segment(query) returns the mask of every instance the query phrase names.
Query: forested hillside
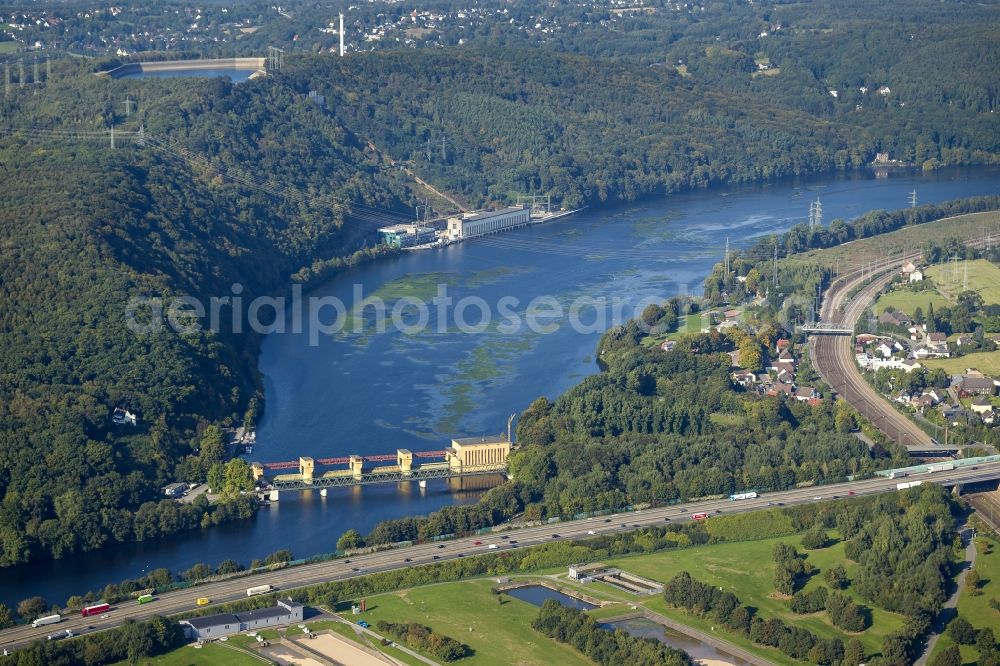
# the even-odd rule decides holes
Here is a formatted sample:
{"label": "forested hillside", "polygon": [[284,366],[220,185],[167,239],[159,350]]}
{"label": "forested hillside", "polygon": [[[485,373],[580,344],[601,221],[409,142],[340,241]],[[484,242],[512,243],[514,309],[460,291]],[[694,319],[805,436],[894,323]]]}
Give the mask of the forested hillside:
{"label": "forested hillside", "polygon": [[[228,457],[216,429],[205,431],[207,423],[238,424],[261,404],[255,374],[258,337],[233,333],[229,307],[223,309],[221,330],[179,334],[167,326],[152,334],[137,334],[126,328],[129,299],[187,294],[203,300],[234,295],[237,282],[247,302],[259,294],[282,296],[290,289],[290,274],[313,261],[352,253],[368,238],[372,222],[343,217],[340,200],[358,200],[390,205],[397,200],[389,183],[361,152],[355,139],[314,105],[271,79],[240,88],[222,80],[153,81],[141,88],[141,112],[126,119],[120,106],[125,83],[97,79],[81,68],[69,68],[41,91],[5,98],[4,115],[12,127],[25,129],[0,141],[0,385],[0,564],[9,565],[42,556],[60,556],[121,541],[158,536],[254,511],[245,501],[213,510],[201,503],[180,510],[175,502],[139,506],[160,495],[159,486],[177,479],[204,479],[210,466]],[[115,151],[106,135],[96,141],[87,135],[113,121],[122,128]],[[138,415],[138,426],[113,426],[110,415],[119,406]],[[127,134],[143,123],[146,146]]]}

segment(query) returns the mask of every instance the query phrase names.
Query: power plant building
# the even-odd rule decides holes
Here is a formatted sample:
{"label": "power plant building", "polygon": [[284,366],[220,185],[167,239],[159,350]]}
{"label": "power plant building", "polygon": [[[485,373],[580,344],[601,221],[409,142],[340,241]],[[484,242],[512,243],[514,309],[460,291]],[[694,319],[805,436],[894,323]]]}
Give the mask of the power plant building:
{"label": "power plant building", "polygon": [[453,217],[448,220],[447,234],[450,239],[459,239],[470,238],[488,234],[495,233],[530,224],[530,211],[528,207],[518,206],[467,215],[462,217]]}
{"label": "power plant building", "polygon": [[379,228],[378,233],[379,241],[383,244],[398,248],[405,248],[434,242],[437,234],[433,228],[412,224],[397,224],[391,226]]}

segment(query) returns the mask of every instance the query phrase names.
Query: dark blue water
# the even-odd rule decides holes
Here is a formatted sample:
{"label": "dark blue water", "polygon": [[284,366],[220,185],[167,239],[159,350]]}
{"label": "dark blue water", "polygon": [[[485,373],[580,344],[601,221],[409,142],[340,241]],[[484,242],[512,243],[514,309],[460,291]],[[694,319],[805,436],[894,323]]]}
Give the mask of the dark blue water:
{"label": "dark blue water", "polygon": [[[885,180],[866,172],[847,177],[688,193],[627,207],[589,210],[570,218],[430,251],[413,253],[348,272],[315,289],[314,296],[340,296],[349,306],[355,285],[392,303],[401,294],[428,296],[442,283],[454,298],[479,295],[494,312],[501,297],[520,299],[511,310],[523,315],[526,302],[545,294],[564,306],[580,296],[619,297],[633,304],[645,297],[663,298],[679,293],[701,294],[701,283],[713,263],[721,259],[727,236],[733,248],[807,220],[810,202],[820,196],[826,222],[838,217],[851,218],[874,208],[894,209],[906,206],[912,189],[922,203],[1000,192],[1000,169],[967,169],[929,174],[894,172]],[[468,334],[450,325],[438,333],[432,318],[431,331],[409,334],[398,332],[325,335],[312,347],[307,334],[270,334],[264,342],[260,365],[266,389],[266,407],[252,458],[263,462],[351,454],[393,453],[397,449],[430,450],[445,448],[450,437],[502,432],[508,415],[524,409],[536,396],[556,396],[595,371],[594,348],[609,319],[580,334],[564,318],[554,333],[504,332],[495,321],[482,333]],[[386,518],[427,513],[452,502],[473,502],[481,491],[451,494],[442,480],[426,488],[384,486],[331,492],[329,497],[287,494],[255,520],[55,561],[0,571],[0,601],[7,603],[38,593],[55,602],[159,566],[178,571],[200,561],[215,563],[230,557],[245,562],[287,546],[299,557],[330,551],[340,534],[352,527],[364,532]],[[593,309],[581,313],[583,323],[593,323]],[[633,316],[627,306],[621,316]]]}
{"label": "dark blue water", "polygon": [[598,607],[594,604],[589,603],[539,585],[532,585],[534,586],[523,587],[510,590],[505,593],[510,596],[537,606],[542,606],[546,600],[553,599],[564,606],[580,610],[590,610]]}
{"label": "dark blue water", "polygon": [[245,70],[229,68],[202,69],[194,68],[190,69],[159,71],[149,71],[143,70],[127,73],[117,77],[123,79],[166,78],[191,77],[211,78],[224,77],[229,79],[234,83],[240,83],[248,80],[255,70]]}

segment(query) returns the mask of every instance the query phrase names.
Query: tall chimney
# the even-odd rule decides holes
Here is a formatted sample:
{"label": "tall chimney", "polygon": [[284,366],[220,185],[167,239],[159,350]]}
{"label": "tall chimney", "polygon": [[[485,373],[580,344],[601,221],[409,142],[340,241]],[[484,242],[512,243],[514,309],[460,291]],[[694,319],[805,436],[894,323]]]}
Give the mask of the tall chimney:
{"label": "tall chimney", "polygon": [[344,17],[343,13],[339,13],[339,53],[340,57],[344,57]]}

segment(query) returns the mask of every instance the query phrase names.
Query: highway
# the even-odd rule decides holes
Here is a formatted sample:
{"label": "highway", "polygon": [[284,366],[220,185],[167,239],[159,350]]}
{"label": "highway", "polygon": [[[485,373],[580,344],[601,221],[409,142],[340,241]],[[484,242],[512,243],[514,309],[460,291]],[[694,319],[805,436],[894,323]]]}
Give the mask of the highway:
{"label": "highway", "polygon": [[[759,510],[772,506],[787,506],[831,500],[837,497],[861,496],[896,490],[896,480],[880,477],[861,481],[795,489],[763,495],[753,500],[730,501],[726,499],[697,501],[672,506],[510,530],[494,534],[419,545],[311,564],[202,585],[158,595],[154,602],[142,605],[132,602],[119,603],[107,614],[107,618],[68,616],[61,623],[34,628],[29,625],[0,630],[0,647],[10,650],[66,629],[78,634],[112,628],[127,618],[142,620],[157,615],[171,615],[196,609],[196,599],[207,596],[215,604],[246,598],[246,588],[269,583],[282,592],[309,585],[358,577],[366,574],[428,564],[441,561],[493,552],[488,545],[495,544],[499,550],[527,547],[560,539],[577,539],[629,530],[677,521],[690,521],[692,514],[704,512],[710,516]],[[1000,479],[1000,462],[979,465],[978,469],[966,468],[910,477],[948,485]],[[67,595],[82,591],[67,590]]]}

